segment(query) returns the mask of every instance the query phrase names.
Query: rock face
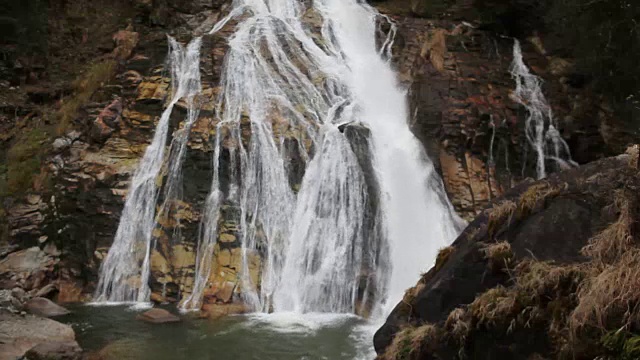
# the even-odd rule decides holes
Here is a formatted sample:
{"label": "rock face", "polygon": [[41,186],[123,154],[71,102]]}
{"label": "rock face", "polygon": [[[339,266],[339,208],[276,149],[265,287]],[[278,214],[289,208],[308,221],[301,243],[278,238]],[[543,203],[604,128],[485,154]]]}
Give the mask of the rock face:
{"label": "rock face", "polygon": [[[74,348],[77,349],[77,344],[75,344],[75,334],[71,327],[52,320],[31,315],[22,316],[16,315],[0,310],[0,346],[0,359],[12,359],[21,357],[29,350],[42,344],[45,347],[39,347],[38,354],[42,354],[51,351],[55,353],[54,349],[59,348],[59,344],[74,344]],[[62,347],[69,350],[69,346],[65,345]]]}
{"label": "rock face", "polygon": [[178,322],[181,321],[179,317],[170,313],[166,310],[158,308],[154,308],[143,313],[137,316],[136,319],[151,323],[158,324]]}
{"label": "rock face", "polygon": [[[622,296],[621,300],[597,287],[597,292],[609,306],[600,310],[588,290],[612,268],[603,271],[602,262],[621,267],[626,255],[635,254],[637,241],[632,220],[637,209],[640,174],[637,164],[637,148],[624,155],[595,162],[577,169],[556,174],[545,180],[520,184],[497,199],[473,221],[450,247],[442,251],[434,267],[407,293],[375,335],[375,347],[382,359],[426,359],[445,358],[502,359],[549,358],[572,352],[576,359],[590,359],[607,352],[598,334],[619,329],[622,319],[613,314],[617,301],[635,301]],[[599,313],[602,328],[590,320],[594,311]],[[613,286],[624,288],[627,276]]]}

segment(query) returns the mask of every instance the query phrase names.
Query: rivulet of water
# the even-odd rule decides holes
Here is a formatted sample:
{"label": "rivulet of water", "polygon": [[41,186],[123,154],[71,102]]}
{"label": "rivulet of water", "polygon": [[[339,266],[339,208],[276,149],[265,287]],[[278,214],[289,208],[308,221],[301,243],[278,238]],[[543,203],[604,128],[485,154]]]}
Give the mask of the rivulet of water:
{"label": "rivulet of water", "polygon": [[537,175],[539,179],[546,177],[547,173],[546,160],[552,160],[562,169],[578,165],[571,158],[570,149],[557,129],[557,123],[554,117],[553,112],[542,92],[542,80],[530,72],[529,68],[524,64],[520,42],[515,39],[513,53],[513,60],[510,71],[516,83],[516,88],[513,94],[513,99],[526,108],[527,114],[525,129],[526,137],[529,145],[535,150],[537,159],[536,166]]}
{"label": "rivulet of water", "polygon": [[[174,39],[169,37],[169,57],[172,79],[172,92],[171,99],[157,124],[152,142],[147,148],[132,178],[118,228],[112,245],[100,268],[100,276],[94,299],[96,303],[113,302],[134,302],[143,303],[149,301],[150,291],[148,283],[150,263],[150,253],[152,249],[152,232],[155,225],[156,205],[158,198],[158,187],[156,183],[165,159],[165,151],[171,113],[176,103],[182,98],[186,98],[189,105],[189,118],[188,123],[197,117],[196,111],[193,107],[193,98],[200,90],[199,54],[202,39],[196,38],[185,48]],[[173,167],[169,164],[170,171],[167,192],[173,192],[176,178],[179,177],[180,165]],[[183,144],[176,144],[177,154],[175,159],[180,160],[184,154]]]}

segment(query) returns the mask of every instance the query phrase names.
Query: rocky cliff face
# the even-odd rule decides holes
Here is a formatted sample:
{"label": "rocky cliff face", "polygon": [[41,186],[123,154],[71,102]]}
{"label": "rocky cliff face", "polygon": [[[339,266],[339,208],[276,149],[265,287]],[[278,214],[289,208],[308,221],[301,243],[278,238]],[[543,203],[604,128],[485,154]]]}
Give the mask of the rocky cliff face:
{"label": "rocky cliff face", "polygon": [[[226,1],[206,1],[140,0],[123,8],[130,20],[126,24],[105,21],[99,42],[93,43],[89,25],[80,23],[78,33],[57,35],[62,39],[74,39],[76,48],[93,48],[82,55],[94,56],[92,63],[82,74],[67,73],[66,86],[50,83],[63,76],[46,75],[57,63],[29,67],[3,62],[9,81],[2,86],[14,88],[15,96],[3,99],[3,129],[8,129],[2,140],[9,167],[4,172],[9,190],[3,194],[7,232],[0,276],[3,288],[21,287],[30,292],[51,284],[59,301],[85,300],[95,286],[98,268],[113,240],[131,176],[152,135],[153,130],[172,89],[165,66],[167,32],[184,42],[207,31],[225,13]],[[441,173],[449,196],[459,214],[470,221],[490,202],[534,172],[534,161],[523,135],[525,110],[509,97],[514,85],[508,71],[513,41],[495,36],[462,21],[464,2],[453,7],[448,16],[432,13],[434,20],[416,17],[402,1],[391,0],[376,4],[399,24],[393,52],[400,79],[409,89],[412,128],[424,144]],[[157,245],[151,256],[151,285],[154,301],[177,301],[193,289],[196,242],[212,171],[211,154],[216,128],[212,105],[217,94],[227,39],[234,29],[231,21],[216,35],[204,35],[201,56],[202,86],[201,111],[189,138],[183,176],[184,196],[159,217],[159,225],[153,232]],[[545,89],[577,161],[583,163],[602,157],[618,148],[612,114],[591,95],[570,81],[571,60],[547,56],[539,38],[533,38],[525,48],[525,59],[536,73],[547,80]],[[240,252],[238,210],[231,203],[223,206],[214,258],[204,299],[212,314],[243,311],[242,304],[233,303],[239,290]],[[354,134],[351,144],[360,159],[366,157],[366,130],[353,125],[346,130]],[[18,276],[9,259],[20,256],[38,258],[34,270]],[[227,182],[232,174],[232,150],[236,144],[225,143],[220,165]],[[187,107],[179,102],[171,120],[170,132],[179,133]],[[249,265],[253,283],[258,283],[261,254],[251,254]],[[302,176],[294,159],[290,182],[295,189]],[[243,131],[243,141],[250,141],[249,123]],[[54,31],[61,24],[48,24]],[[296,129],[282,129],[285,134]]]}

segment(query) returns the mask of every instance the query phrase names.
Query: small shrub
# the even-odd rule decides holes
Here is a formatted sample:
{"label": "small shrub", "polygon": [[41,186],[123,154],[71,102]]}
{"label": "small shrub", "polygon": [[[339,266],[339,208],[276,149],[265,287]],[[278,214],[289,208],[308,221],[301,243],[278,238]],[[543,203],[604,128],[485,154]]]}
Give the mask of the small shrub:
{"label": "small shrub", "polygon": [[497,286],[478,296],[469,306],[469,308],[477,326],[488,326],[492,327],[501,324],[509,323],[519,312],[519,306],[517,302],[517,295],[515,291],[506,288],[502,286]]}
{"label": "small shrub", "polygon": [[24,192],[32,186],[34,177],[40,169],[44,145],[47,139],[46,133],[38,128],[34,128],[22,134],[8,151],[7,156],[7,194],[14,194]]}
{"label": "small shrub", "polygon": [[62,105],[58,112],[59,119],[57,132],[61,135],[66,132],[77,115],[80,109],[88,103],[97,90],[110,81],[115,74],[117,66],[117,61],[108,59],[101,62],[95,63],[90,66],[83,75],[76,80],[73,85],[74,89],[74,94],[70,97],[64,100]]}
{"label": "small shrub", "polygon": [[514,255],[510,244],[505,241],[500,242],[486,245],[482,249],[488,262],[488,266],[492,272],[496,273],[508,268],[514,259]]}
{"label": "small shrub", "polygon": [[631,232],[631,227],[634,221],[634,214],[632,211],[633,207],[629,199],[629,196],[625,195],[623,191],[618,191],[615,196],[614,205],[619,212],[619,216],[617,220],[591,239],[590,238],[589,244],[582,249],[583,254],[590,257],[596,261],[604,264],[608,264],[618,259],[633,246],[634,242]]}
{"label": "small shrub", "polygon": [[517,208],[517,204],[513,201],[509,200],[504,200],[487,210],[488,214],[488,230],[492,237],[497,232],[499,227],[506,222],[509,224],[514,213]]}
{"label": "small shrub", "polygon": [[382,357],[383,360],[400,360],[419,359],[422,351],[436,343],[438,338],[437,328],[434,325],[426,324],[419,327],[413,327],[409,326],[404,328],[396,334],[390,346],[386,350]]}

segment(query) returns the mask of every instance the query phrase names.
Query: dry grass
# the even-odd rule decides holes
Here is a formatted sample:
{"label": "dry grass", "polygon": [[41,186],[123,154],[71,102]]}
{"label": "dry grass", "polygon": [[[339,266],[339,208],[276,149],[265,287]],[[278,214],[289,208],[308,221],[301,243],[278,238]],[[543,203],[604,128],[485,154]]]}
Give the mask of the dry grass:
{"label": "dry grass", "polygon": [[445,322],[444,326],[447,331],[447,333],[461,345],[465,343],[468,335],[471,329],[471,320],[469,314],[465,308],[456,308],[449,314]]}
{"label": "dry grass", "polygon": [[530,259],[526,259],[516,266],[515,271],[515,280],[516,286],[522,294],[526,294],[532,302],[540,303],[539,302],[552,299],[564,293],[575,291],[585,276],[584,266],[576,264],[560,266],[547,262],[542,262]]}
{"label": "dry grass", "polygon": [[455,246],[449,246],[440,249],[437,255],[435,266],[436,271],[439,271],[444,265],[448,260],[451,255],[455,250]]}
{"label": "dry grass", "polygon": [[541,202],[558,195],[561,193],[562,188],[554,188],[548,183],[539,183],[528,188],[520,197],[518,203],[518,217],[521,218],[531,213]]}
{"label": "dry grass", "polygon": [[509,200],[505,200],[501,202],[488,209],[488,231],[491,236],[493,236],[501,225],[506,222],[509,224],[514,213],[517,208],[517,204],[513,201]]}
{"label": "dry grass", "polygon": [[605,266],[600,273],[586,280],[580,287],[578,294],[579,303],[571,315],[570,322],[571,327],[574,332],[587,326],[594,327],[604,330],[614,327],[627,326],[631,324],[640,322],[640,249],[629,250],[614,264]]}
{"label": "dry grass", "polygon": [[517,302],[517,294],[512,289],[508,289],[502,286],[497,286],[480,295],[469,305],[469,309],[477,325],[494,326],[502,324],[507,320],[512,319],[519,313],[519,306]]}
{"label": "dry grass", "polygon": [[78,114],[79,110],[88,103],[96,91],[111,80],[115,74],[117,66],[117,61],[110,59],[100,62],[92,64],[83,75],[76,80],[73,85],[74,89],[74,94],[70,97],[64,100],[58,112],[58,124],[57,131],[60,136],[67,131],[71,124]]}
{"label": "dry grass", "polygon": [[512,263],[514,259],[514,255],[510,244],[506,241],[496,243],[488,244],[480,249],[485,253],[485,257],[488,261],[488,266],[492,272],[496,273],[508,268]]}
{"label": "dry grass", "polygon": [[413,327],[409,326],[404,328],[396,334],[390,346],[388,346],[381,358],[383,360],[399,360],[418,359],[420,358],[420,354],[426,346],[432,345],[438,340],[437,329],[434,325],[426,324],[419,327]]}
{"label": "dry grass", "polygon": [[604,264],[610,264],[624,255],[627,251],[633,247],[634,241],[631,230],[635,215],[633,209],[634,207],[628,196],[622,191],[618,191],[615,196],[613,207],[620,213],[618,219],[604,230],[592,238],[587,246],[583,248],[582,253],[590,257],[597,262]]}

